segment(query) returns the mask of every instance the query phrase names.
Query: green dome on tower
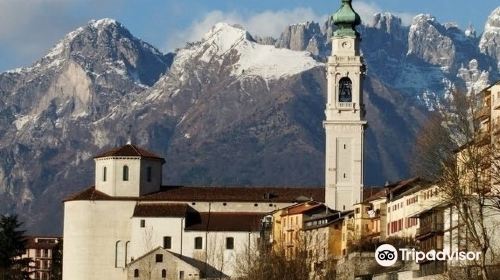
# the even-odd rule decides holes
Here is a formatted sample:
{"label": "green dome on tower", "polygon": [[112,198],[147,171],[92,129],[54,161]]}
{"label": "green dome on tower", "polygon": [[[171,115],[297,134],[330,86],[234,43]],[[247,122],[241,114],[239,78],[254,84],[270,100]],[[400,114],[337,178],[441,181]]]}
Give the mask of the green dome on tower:
{"label": "green dome on tower", "polygon": [[341,7],[337,11],[332,17],[333,23],[339,27],[334,33],[334,37],[356,37],[359,35],[355,28],[357,25],[361,24],[361,19],[359,15],[353,9],[351,4],[352,0],[341,0]]}

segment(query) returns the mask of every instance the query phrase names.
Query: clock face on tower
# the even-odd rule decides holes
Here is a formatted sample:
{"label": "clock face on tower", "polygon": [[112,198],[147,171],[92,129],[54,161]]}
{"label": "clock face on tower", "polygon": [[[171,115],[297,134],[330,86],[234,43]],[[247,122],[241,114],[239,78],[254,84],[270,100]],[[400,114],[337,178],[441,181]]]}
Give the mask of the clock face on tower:
{"label": "clock face on tower", "polygon": [[345,42],[341,42],[343,43],[341,44],[342,48],[347,49],[351,47],[351,43],[348,41],[343,41]]}
{"label": "clock face on tower", "polygon": [[350,79],[346,77],[339,79],[339,102],[352,102],[352,83]]}

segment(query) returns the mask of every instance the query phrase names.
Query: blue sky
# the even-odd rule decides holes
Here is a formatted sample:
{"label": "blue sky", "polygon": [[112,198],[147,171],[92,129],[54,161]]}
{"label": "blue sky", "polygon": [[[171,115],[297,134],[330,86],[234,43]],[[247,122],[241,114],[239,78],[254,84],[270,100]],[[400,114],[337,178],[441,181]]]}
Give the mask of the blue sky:
{"label": "blue sky", "polygon": [[[121,22],[136,36],[152,44],[165,52],[184,45],[186,41],[196,40],[216,22],[223,21],[242,24],[253,34],[276,36],[286,25],[310,20],[321,21],[338,8],[340,0],[176,0],[40,0],[0,0],[0,71],[29,65],[42,56],[60,39],[67,33],[91,20],[107,17],[114,18]],[[410,23],[413,16],[420,13],[431,13],[441,22],[455,22],[462,28],[472,23],[478,32],[481,32],[488,15],[499,5],[498,0],[420,0],[416,1],[400,0],[354,0],[353,3],[365,21],[369,22],[371,14],[381,11],[388,11],[400,15],[405,23]]]}

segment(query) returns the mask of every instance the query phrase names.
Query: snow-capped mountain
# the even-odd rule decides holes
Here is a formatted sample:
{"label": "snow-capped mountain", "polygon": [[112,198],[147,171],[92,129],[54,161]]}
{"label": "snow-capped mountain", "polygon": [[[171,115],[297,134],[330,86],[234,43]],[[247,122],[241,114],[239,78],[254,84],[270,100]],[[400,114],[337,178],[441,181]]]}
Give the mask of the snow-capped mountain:
{"label": "snow-capped mountain", "polygon": [[120,141],[113,136],[108,138],[96,127],[121,103],[146,89],[168,70],[173,55],[164,55],[150,45],[134,37],[118,22],[107,19],[92,22],[70,33],[44,56],[30,67],[0,73],[0,211],[18,210],[32,216],[27,225],[32,225],[32,221],[47,222],[47,217],[55,213],[60,214],[60,200],[66,192],[64,184],[78,184],[80,172],[77,168],[82,161],[87,162],[92,152],[98,147],[109,145],[111,141]]}
{"label": "snow-capped mountain", "polygon": [[497,7],[489,16],[484,28],[484,32],[481,37],[479,45],[480,51],[490,57],[496,60],[497,64],[497,70],[500,69],[500,7]]}
{"label": "snow-capped mountain", "polygon": [[[221,23],[214,26],[199,42],[189,43],[174,54],[163,54],[150,45],[132,36],[126,28],[114,20],[106,19],[92,22],[70,33],[45,56],[30,67],[0,73],[0,211],[23,212],[29,228],[52,234],[60,229],[63,197],[93,183],[93,154],[124,143],[132,134],[133,142],[166,156],[167,160],[164,177],[168,184],[231,185],[283,185],[322,186],[324,174],[324,134],[322,126],[326,88],[323,60],[331,51],[328,41],[333,28],[330,21],[322,25],[310,22],[289,26],[279,38],[259,38],[239,27]],[[476,37],[472,27],[463,32],[455,26],[439,24],[432,16],[419,15],[410,27],[402,25],[398,17],[385,13],[376,15],[368,24],[359,27],[363,37],[362,50],[369,70],[365,85],[365,100],[369,125],[366,142],[366,184],[377,184],[407,176],[412,147],[419,125],[425,118],[426,110],[454,84],[476,91],[498,77],[498,58],[493,55],[495,28],[488,28],[488,39]],[[446,52],[432,48],[432,39],[451,50]],[[494,16],[490,16],[487,26],[496,26]]]}
{"label": "snow-capped mountain", "polygon": [[[363,19],[367,22],[359,28],[363,39],[361,46],[368,68],[368,75],[376,77],[385,83],[408,97],[416,100],[430,109],[436,101],[428,98],[438,99],[443,97],[453,86],[465,90],[480,87],[482,82],[475,87],[466,86],[471,80],[464,80],[463,71],[471,62],[478,71],[484,71],[482,78],[488,77],[486,84],[499,78],[498,44],[500,31],[500,8],[496,8],[490,16],[485,26],[485,31],[479,39],[472,25],[463,30],[451,23],[441,24],[433,15],[423,14],[417,15],[413,20],[410,26],[404,26],[400,18],[389,13],[377,13],[370,19]],[[293,25],[285,29],[280,38],[275,40],[275,46],[297,50],[308,50],[317,55],[319,60],[324,60],[330,53],[331,46],[329,42],[332,26],[328,20],[320,29],[318,24],[313,22],[304,24]]]}

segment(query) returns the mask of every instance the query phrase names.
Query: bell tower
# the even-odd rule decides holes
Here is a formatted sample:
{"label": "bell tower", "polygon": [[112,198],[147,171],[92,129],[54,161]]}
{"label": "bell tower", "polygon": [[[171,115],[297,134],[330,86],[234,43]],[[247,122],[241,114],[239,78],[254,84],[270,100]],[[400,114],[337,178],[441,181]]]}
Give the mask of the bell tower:
{"label": "bell tower", "polygon": [[352,209],[354,204],[361,202],[363,186],[363,141],[366,122],[363,100],[362,80],[366,69],[359,50],[360,36],[355,27],[361,23],[360,17],[353,9],[351,4],[352,0],[341,0],[341,6],[333,16],[333,23],[338,27],[332,38],[332,55],[328,58],[327,67],[328,95],[325,113],[326,119],[323,123],[326,135],[325,166],[325,202],[330,208],[342,211]]}

